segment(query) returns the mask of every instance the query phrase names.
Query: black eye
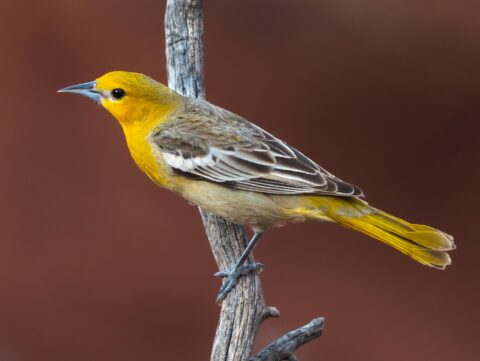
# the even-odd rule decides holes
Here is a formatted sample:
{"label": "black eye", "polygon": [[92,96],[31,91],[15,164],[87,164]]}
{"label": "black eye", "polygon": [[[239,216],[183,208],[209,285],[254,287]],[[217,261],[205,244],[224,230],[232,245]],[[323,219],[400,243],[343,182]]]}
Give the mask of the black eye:
{"label": "black eye", "polygon": [[113,98],[118,99],[116,100],[123,98],[126,94],[124,90],[120,88],[116,88],[111,91],[111,96],[112,94]]}

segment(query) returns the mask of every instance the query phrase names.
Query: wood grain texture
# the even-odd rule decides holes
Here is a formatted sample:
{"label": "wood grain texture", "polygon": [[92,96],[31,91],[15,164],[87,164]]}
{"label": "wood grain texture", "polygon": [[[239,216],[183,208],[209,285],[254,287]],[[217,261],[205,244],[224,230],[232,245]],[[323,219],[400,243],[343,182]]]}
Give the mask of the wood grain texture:
{"label": "wood grain texture", "polygon": [[295,350],[302,345],[318,337],[322,334],[324,326],[324,318],[318,318],[313,320],[308,324],[290,332],[279,338],[266,347],[254,357],[249,360],[252,361],[275,361],[288,360],[290,361],[297,360],[294,354]]}
{"label": "wood grain texture", "polygon": [[[203,0],[167,0],[165,23],[166,47],[169,87],[186,96],[205,98],[203,63]],[[265,305],[258,275],[251,274],[242,278],[222,304],[220,315],[211,355],[211,361],[243,361],[249,358],[257,329],[266,312]],[[244,229],[200,208],[201,215],[214,257],[220,270],[224,271],[231,267],[240,256],[245,246],[243,238]]]}
{"label": "wood grain texture", "polygon": [[[203,0],[168,0],[165,15],[165,27],[168,83],[169,87],[186,96],[205,99],[203,63]],[[211,361],[249,361],[256,333],[262,321],[269,317],[279,317],[279,311],[273,307],[267,307],[265,304],[258,274],[251,274],[241,278],[236,286],[222,303],[220,316],[211,352]],[[246,247],[243,227],[228,222],[212,213],[200,209],[201,216],[212,251],[220,271],[225,271],[234,265]],[[270,360],[268,361],[296,360],[293,352],[301,345],[319,336],[323,329],[323,319],[317,319],[304,326],[285,335],[273,342],[252,359],[256,361]],[[251,254],[250,262],[254,261]]]}

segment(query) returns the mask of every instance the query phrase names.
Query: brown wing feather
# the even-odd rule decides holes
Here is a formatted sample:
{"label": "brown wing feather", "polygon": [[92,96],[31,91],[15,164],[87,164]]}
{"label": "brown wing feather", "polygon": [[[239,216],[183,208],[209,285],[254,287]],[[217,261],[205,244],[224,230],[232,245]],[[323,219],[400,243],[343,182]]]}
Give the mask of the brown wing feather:
{"label": "brown wing feather", "polygon": [[342,196],[361,196],[362,192],[358,187],[342,181],[298,151],[257,126],[234,114],[203,101],[191,100],[182,112],[175,114],[152,135],[154,143],[160,148],[167,163],[176,171],[184,175],[219,183],[238,189],[271,194],[316,194]]}

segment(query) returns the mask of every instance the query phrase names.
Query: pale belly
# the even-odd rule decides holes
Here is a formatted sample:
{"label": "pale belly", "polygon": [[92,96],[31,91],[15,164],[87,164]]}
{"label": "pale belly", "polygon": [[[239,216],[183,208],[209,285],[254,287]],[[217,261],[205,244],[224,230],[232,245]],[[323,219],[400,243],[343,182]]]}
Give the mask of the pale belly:
{"label": "pale belly", "polygon": [[263,231],[268,228],[274,226],[281,226],[287,222],[297,222],[304,221],[305,217],[293,211],[298,203],[298,197],[294,196],[272,196],[259,193],[230,189],[226,187],[209,182],[191,180],[187,180],[182,188],[179,192],[183,198],[224,218],[234,223],[243,225],[248,224],[256,231]]}

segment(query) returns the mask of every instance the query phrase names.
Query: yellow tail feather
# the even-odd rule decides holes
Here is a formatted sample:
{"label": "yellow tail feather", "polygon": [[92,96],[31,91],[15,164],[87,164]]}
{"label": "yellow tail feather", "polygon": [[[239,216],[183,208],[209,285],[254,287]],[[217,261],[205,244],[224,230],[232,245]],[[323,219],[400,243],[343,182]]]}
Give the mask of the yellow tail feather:
{"label": "yellow tail feather", "polygon": [[311,197],[299,212],[312,219],[329,219],[348,228],[354,229],[391,246],[421,263],[428,266],[443,269],[452,262],[449,256],[445,251],[454,250],[453,237],[434,228],[424,225],[412,224],[406,221],[369,206],[367,203],[355,198],[317,197]]}

